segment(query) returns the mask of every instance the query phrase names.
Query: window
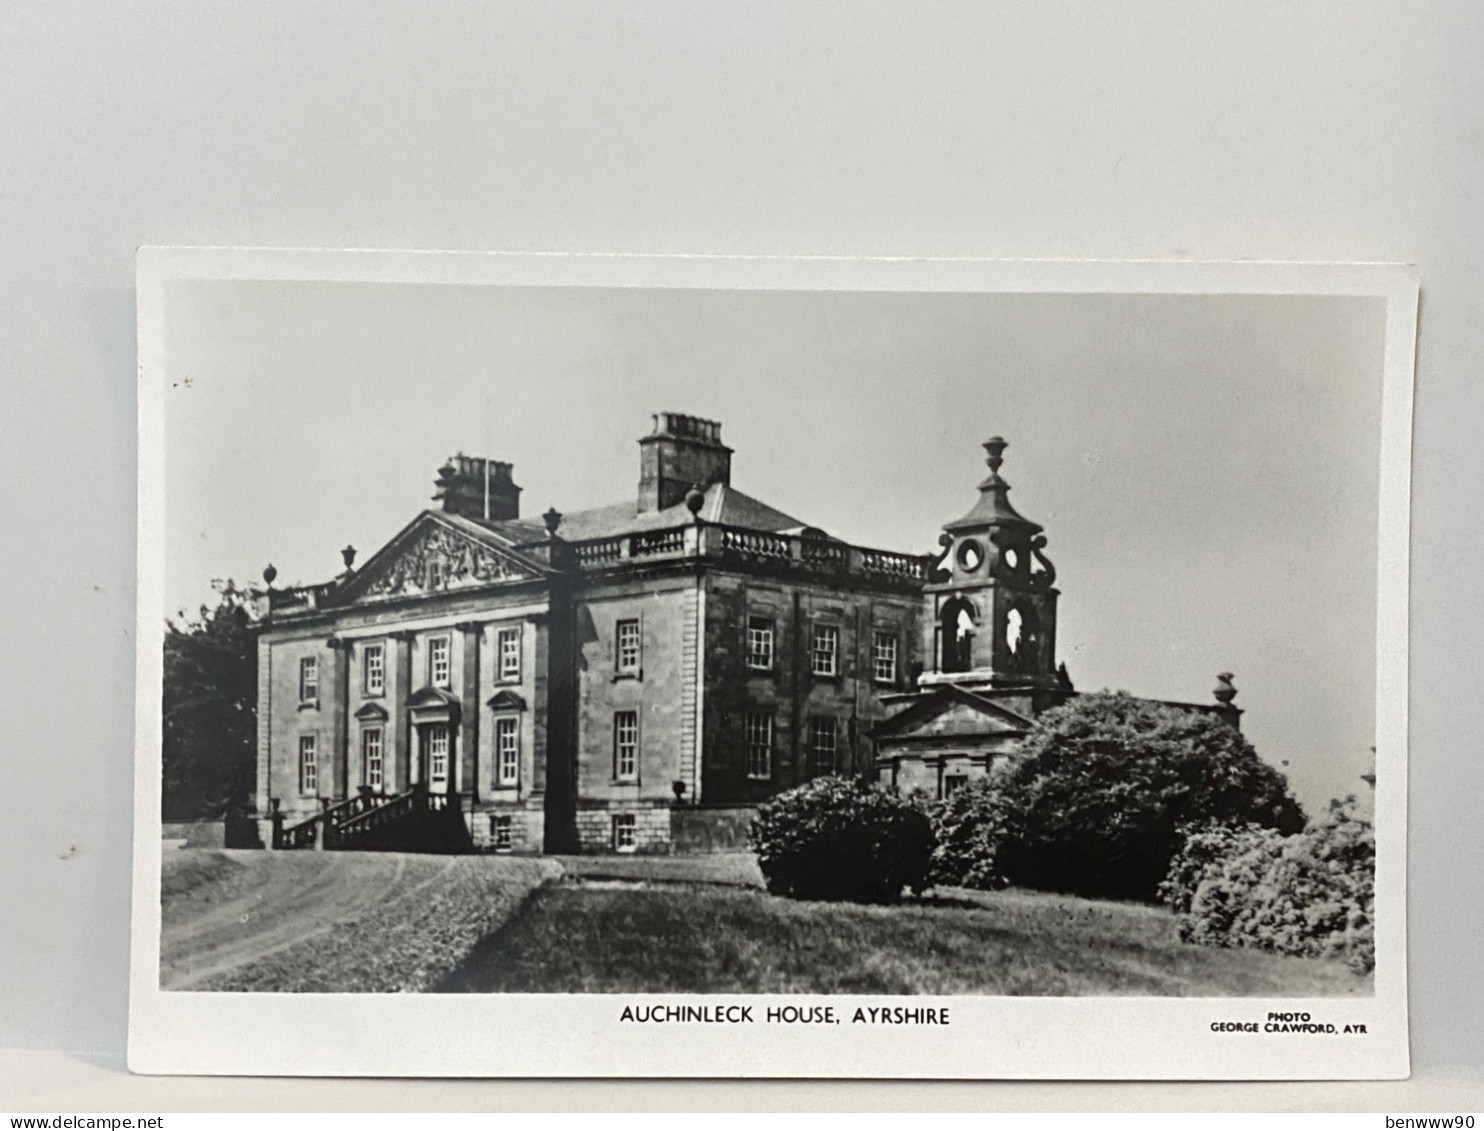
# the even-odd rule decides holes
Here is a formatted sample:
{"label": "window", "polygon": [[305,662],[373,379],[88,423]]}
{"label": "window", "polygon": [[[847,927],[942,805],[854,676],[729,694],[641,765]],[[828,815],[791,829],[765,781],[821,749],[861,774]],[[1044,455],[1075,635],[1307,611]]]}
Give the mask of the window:
{"label": "window", "polygon": [[317,739],[315,734],[306,734],[299,737],[299,790],[301,794],[314,795],[317,791]]}
{"label": "window", "polygon": [[491,839],[493,849],[498,852],[509,852],[512,848],[512,819],[510,815],[491,815]]}
{"label": "window", "polygon": [[636,676],[640,673],[641,655],[641,644],[640,623],[638,619],[618,620],[616,627],[616,670],[618,674]]}
{"label": "window", "polygon": [[443,587],[445,578],[444,563],[440,560],[435,559],[428,562],[427,567],[428,589],[433,590]]}
{"label": "window", "polygon": [[318,658],[314,656],[301,657],[299,664],[299,697],[301,702],[313,702],[318,700]]}
{"label": "window", "polygon": [[636,820],[634,814],[618,814],[613,817],[613,845],[616,852],[633,852],[636,848]]}
{"label": "window", "polygon": [[835,676],[838,672],[839,628],[832,625],[814,625],[811,652],[811,669],[813,674],[819,676]]}
{"label": "window", "polygon": [[872,659],[873,659],[873,679],[879,683],[895,684],[897,680],[898,652],[898,640],[895,634],[887,632],[877,632],[874,636]]}
{"label": "window", "polygon": [[439,636],[428,639],[429,684],[437,688],[448,688],[451,681],[450,638],[446,636]]}
{"label": "window", "polygon": [[614,776],[616,780],[625,781],[637,780],[638,772],[638,714],[633,711],[616,712],[614,718]]}
{"label": "window", "polygon": [[517,627],[498,629],[496,640],[498,679],[503,682],[518,682],[521,677],[521,630]]}
{"label": "window", "polygon": [[951,774],[945,776],[943,780],[943,797],[950,797],[959,789],[966,785],[968,781],[967,775],[961,774]]}
{"label": "window", "polygon": [[774,721],[772,714],[764,712],[751,712],[746,715],[745,722],[747,768],[747,778],[757,780],[770,780],[772,775],[772,756]]}
{"label": "window", "polygon": [[449,767],[449,731],[445,724],[437,724],[429,727],[426,732],[427,758],[430,784],[442,784],[447,782]]}
{"label": "window", "polygon": [[380,696],[384,693],[385,681],[385,650],[382,644],[366,644],[363,653],[363,681],[364,693],[369,696]]}
{"label": "window", "polygon": [[362,730],[362,759],[364,784],[372,790],[382,791],[384,782],[383,749],[383,730],[378,727]]}
{"label": "window", "polygon": [[508,716],[495,718],[495,786],[516,786],[519,780],[519,743],[518,718]]}
{"label": "window", "polygon": [[810,755],[811,777],[832,774],[837,770],[837,726],[835,718],[830,716],[810,716],[808,727],[808,746]]}
{"label": "window", "polygon": [[748,668],[755,670],[772,670],[774,661],[775,623],[771,618],[757,617],[750,617],[747,624],[746,637],[746,663]]}

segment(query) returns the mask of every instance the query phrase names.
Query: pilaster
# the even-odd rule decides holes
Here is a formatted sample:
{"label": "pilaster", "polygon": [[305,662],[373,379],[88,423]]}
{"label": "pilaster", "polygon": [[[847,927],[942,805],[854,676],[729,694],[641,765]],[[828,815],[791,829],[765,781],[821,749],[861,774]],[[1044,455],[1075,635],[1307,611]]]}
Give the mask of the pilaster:
{"label": "pilaster", "polygon": [[463,636],[462,657],[462,677],[460,683],[460,704],[459,747],[456,765],[451,766],[450,792],[466,793],[478,802],[480,791],[480,773],[478,765],[480,720],[481,716],[480,691],[481,656],[484,626],[478,622],[464,622],[456,626]]}
{"label": "pilaster", "polygon": [[254,811],[259,817],[268,813],[271,793],[272,684],[271,645],[265,632],[259,635],[257,641],[257,696],[255,725],[256,733],[256,771],[254,801]]}
{"label": "pilaster", "polygon": [[403,792],[411,786],[411,729],[406,706],[411,689],[412,647],[412,634],[408,632],[394,632],[389,635],[391,683],[388,710],[394,734],[392,781],[388,788],[388,792]]}

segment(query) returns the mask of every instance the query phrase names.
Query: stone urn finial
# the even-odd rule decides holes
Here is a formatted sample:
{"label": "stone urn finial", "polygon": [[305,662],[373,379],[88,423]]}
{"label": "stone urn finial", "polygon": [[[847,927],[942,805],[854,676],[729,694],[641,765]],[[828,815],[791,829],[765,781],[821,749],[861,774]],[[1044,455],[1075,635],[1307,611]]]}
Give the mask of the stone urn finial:
{"label": "stone urn finial", "polygon": [[685,496],[685,505],[692,515],[695,521],[699,521],[699,513],[705,503],[705,495],[704,490],[700,484],[693,484]]}
{"label": "stone urn finial", "polygon": [[994,436],[983,445],[988,454],[987,463],[992,474],[997,475],[1000,467],[1002,466],[1004,450],[1008,447],[1008,443],[1001,436]]}
{"label": "stone urn finial", "polygon": [[561,513],[554,507],[551,508],[541,516],[549,536],[555,537],[563,517]]}
{"label": "stone urn finial", "polygon": [[349,544],[341,550],[341,554],[346,570],[351,571],[357,552],[356,548]]}
{"label": "stone urn finial", "polygon": [[277,568],[270,563],[262,570],[262,577],[266,583],[270,588],[278,575]]}
{"label": "stone urn finial", "polygon": [[1217,674],[1217,685],[1213,690],[1213,697],[1223,705],[1230,705],[1238,693],[1232,681],[1235,675],[1229,671]]}

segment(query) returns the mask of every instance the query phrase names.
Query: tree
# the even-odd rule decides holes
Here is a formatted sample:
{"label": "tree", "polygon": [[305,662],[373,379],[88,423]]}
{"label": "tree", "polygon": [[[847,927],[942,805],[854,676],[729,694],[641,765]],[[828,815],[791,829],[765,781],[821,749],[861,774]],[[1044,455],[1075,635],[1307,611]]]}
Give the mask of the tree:
{"label": "tree", "polygon": [[248,808],[255,771],[256,702],[256,645],[247,608],[247,594],[228,581],[214,583],[220,598],[215,607],[201,606],[198,619],[184,622],[167,621],[164,648],[162,760],[162,813],[167,821],[241,816]]}
{"label": "tree", "polygon": [[1117,694],[1082,695],[1041,715],[1021,746],[1024,758],[1006,784],[1007,827],[997,855],[997,867],[1013,884],[1090,896],[1153,901],[1190,827],[1255,825],[1288,834],[1304,828],[1305,817],[1281,773],[1261,760],[1244,736],[1217,716]]}

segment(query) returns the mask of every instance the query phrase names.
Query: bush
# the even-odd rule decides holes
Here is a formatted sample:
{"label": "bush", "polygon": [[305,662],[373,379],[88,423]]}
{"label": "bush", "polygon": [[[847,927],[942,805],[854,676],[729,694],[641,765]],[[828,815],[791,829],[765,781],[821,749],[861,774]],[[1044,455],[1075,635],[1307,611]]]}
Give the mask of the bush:
{"label": "bush", "polygon": [[1003,786],[1006,821],[993,866],[1014,884],[1093,897],[1153,901],[1184,841],[1183,828],[1193,825],[1255,825],[1291,832],[1304,827],[1303,811],[1289,794],[1283,775],[1262,761],[1240,732],[1213,715],[1115,693],[1080,696],[1041,715],[1021,745],[1023,759]]}
{"label": "bush", "polygon": [[1255,860],[1279,849],[1283,838],[1281,833],[1255,825],[1192,827],[1185,831],[1184,846],[1172,861],[1169,873],[1158,889],[1159,900],[1179,915],[1190,912],[1197,889],[1209,871],[1241,858]]}
{"label": "bush", "polygon": [[1284,836],[1269,828],[1207,829],[1192,832],[1161,888],[1161,897],[1180,914],[1180,938],[1191,943],[1266,950],[1288,955],[1335,958],[1343,957],[1358,974],[1374,968],[1374,831],[1348,804],[1335,806],[1327,816],[1296,835]]}
{"label": "bush", "polygon": [[763,803],[751,828],[751,837],[769,892],[794,898],[882,903],[898,901],[904,887],[920,892],[926,885],[933,848],[933,833],[926,815],[906,798],[882,787],[838,777],[821,777]]}
{"label": "bush", "polygon": [[931,885],[952,885],[990,890],[1006,886],[997,861],[1007,822],[1007,802],[999,783],[989,778],[976,778],[961,786],[946,798],[928,803],[927,810],[936,843],[933,851],[929,879]]}

